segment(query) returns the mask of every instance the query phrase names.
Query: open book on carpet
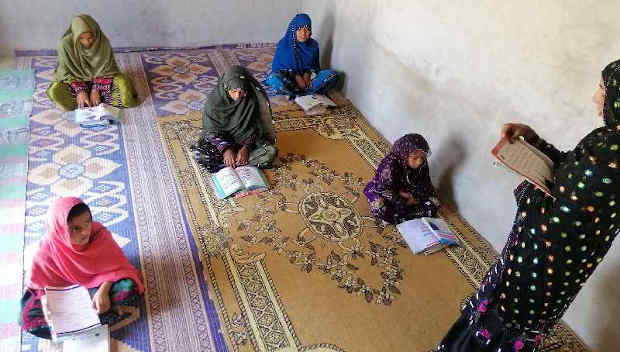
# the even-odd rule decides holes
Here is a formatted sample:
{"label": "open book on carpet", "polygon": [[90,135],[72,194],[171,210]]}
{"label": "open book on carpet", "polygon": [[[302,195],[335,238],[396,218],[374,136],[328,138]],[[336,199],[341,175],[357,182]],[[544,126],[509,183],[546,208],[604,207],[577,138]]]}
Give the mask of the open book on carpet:
{"label": "open book on carpet", "polygon": [[499,163],[515,173],[521,176],[549,195],[551,194],[548,184],[553,183],[553,161],[543,153],[531,145],[521,138],[518,138],[515,142],[511,143],[503,137],[492,150],[492,154]]}
{"label": "open book on carpet", "polygon": [[241,166],[236,168],[226,167],[215,173],[211,174],[211,185],[216,195],[219,199],[223,199],[233,195],[237,197],[244,196],[250,194],[259,193],[269,188],[269,185],[262,171],[256,167],[252,166]]}
{"label": "open book on carpet", "polygon": [[408,245],[416,255],[422,253],[426,255],[436,252],[447,246],[458,245],[458,241],[455,234],[451,231],[447,225],[442,219],[424,217],[402,222],[396,226]]}
{"label": "open book on carpet", "polygon": [[82,127],[87,127],[106,126],[115,121],[120,122],[122,118],[122,110],[113,106],[102,103],[93,107],[77,109],[74,112],[73,120]]}
{"label": "open book on carpet", "polygon": [[297,96],[294,100],[304,111],[306,113],[311,115],[322,112],[329,107],[335,107],[336,105],[331,99],[324,95],[318,94],[312,94],[310,95]]}

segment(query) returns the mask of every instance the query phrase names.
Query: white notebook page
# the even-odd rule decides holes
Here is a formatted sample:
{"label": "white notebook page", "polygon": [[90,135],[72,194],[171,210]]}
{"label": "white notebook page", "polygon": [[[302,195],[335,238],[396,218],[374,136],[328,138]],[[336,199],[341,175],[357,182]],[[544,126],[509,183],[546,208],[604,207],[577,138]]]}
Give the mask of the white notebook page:
{"label": "white notebook page", "polygon": [[399,224],[396,226],[399,231],[410,248],[417,254],[440,242],[437,237],[423,219],[419,218],[417,219],[409,220]]}
{"label": "white notebook page", "polygon": [[243,185],[236,173],[235,170],[229,167],[226,167],[215,174],[221,188],[225,195],[231,194],[243,188]]}
{"label": "white notebook page", "polygon": [[239,177],[244,184],[246,188],[251,189],[251,188],[260,187],[266,186],[263,179],[260,174],[255,167],[246,166],[242,166],[235,169]]}
{"label": "white notebook page", "polygon": [[100,321],[95,309],[92,305],[92,301],[88,292],[85,287],[77,285],[63,288],[56,288],[50,287],[46,288],[47,303],[51,316],[50,318],[53,332],[59,337],[65,334],[78,333],[100,325]]}
{"label": "white notebook page", "polygon": [[96,329],[78,337],[69,338],[63,342],[63,352],[110,352],[110,344],[109,329],[108,325],[102,325]]}

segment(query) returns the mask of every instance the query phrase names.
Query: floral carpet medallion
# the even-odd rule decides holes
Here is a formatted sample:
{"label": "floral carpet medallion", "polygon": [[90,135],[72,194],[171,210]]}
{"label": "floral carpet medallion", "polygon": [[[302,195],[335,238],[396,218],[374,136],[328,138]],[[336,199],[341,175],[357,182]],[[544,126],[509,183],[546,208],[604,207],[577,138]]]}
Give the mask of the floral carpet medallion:
{"label": "floral carpet medallion", "polygon": [[[91,207],[94,217],[106,225],[134,265],[142,270],[148,289],[143,306],[128,314],[127,322],[135,322],[112,332],[112,351],[225,350],[238,352],[261,351],[427,351],[435,345],[458,316],[459,302],[475,290],[498,255],[447,203],[439,212],[458,235],[461,245],[430,256],[413,256],[394,226],[373,221],[361,190],[391,146],[373,130],[350,102],[332,96],[339,106],[322,115],[308,116],[287,100],[271,98],[280,154],[273,169],[264,171],[272,187],[261,195],[218,200],[211,189],[207,172],[193,161],[189,148],[201,134],[201,108],[207,95],[227,66],[239,64],[249,68],[260,81],[267,75],[275,44],[241,44],[200,49],[151,51],[116,55],[120,68],[131,76],[143,102],[138,108],[128,110],[127,122],[98,129],[81,129],[64,121],[44,92],[53,77],[56,57],[40,56],[21,58],[22,67],[34,69],[36,77],[30,132],[29,169],[26,206],[25,259],[33,253],[45,227],[45,214],[50,200],[59,195],[79,194]],[[573,332],[562,323],[544,341],[542,351],[577,352],[587,351]],[[26,335],[22,336],[22,351],[48,350]]]}
{"label": "floral carpet medallion", "polygon": [[[197,112],[158,120],[161,134],[201,256],[209,287],[213,290],[223,333],[230,351],[427,351],[434,347],[458,315],[459,302],[473,292],[496,257],[492,248],[448,204],[441,208],[441,215],[457,234],[462,245],[431,256],[414,256],[394,226],[377,221],[371,217],[363,190],[378,164],[389,149],[389,144],[374,131],[351,104],[340,100],[339,107],[320,116],[307,116],[291,103],[274,106],[274,126],[278,134],[279,157],[273,168],[265,172],[271,187],[259,195],[221,200],[216,199],[209,183],[210,175],[192,159],[189,147],[201,133],[201,115]],[[544,351],[586,351],[571,330],[561,324],[546,340]]]}
{"label": "floral carpet medallion", "polygon": [[[350,173],[339,174],[317,160],[306,160],[304,156],[291,154],[281,157],[281,165],[273,171],[273,190],[259,196],[255,206],[246,219],[239,221],[236,229],[247,234],[241,237],[257,252],[269,250],[285,257],[303,273],[317,270],[346,292],[361,297],[370,303],[389,305],[400,293],[398,286],[403,270],[399,265],[398,254],[406,245],[393,227],[387,228],[373,217],[360,214],[357,203],[366,201],[362,192],[365,185],[363,179]],[[289,220],[292,214],[300,219],[298,228],[293,228],[284,221]],[[373,269],[359,270],[361,266],[366,266]]]}

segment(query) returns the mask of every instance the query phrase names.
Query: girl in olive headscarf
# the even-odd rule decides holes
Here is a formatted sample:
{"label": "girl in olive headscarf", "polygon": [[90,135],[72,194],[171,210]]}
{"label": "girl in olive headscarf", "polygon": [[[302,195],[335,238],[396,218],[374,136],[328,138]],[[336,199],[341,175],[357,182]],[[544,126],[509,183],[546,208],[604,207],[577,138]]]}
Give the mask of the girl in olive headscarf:
{"label": "girl in olive headscarf", "polygon": [[60,41],[58,51],[58,65],[55,72],[55,79],[47,90],[48,97],[65,110],[73,110],[77,107],[95,106],[102,102],[119,107],[132,107],[137,105],[137,96],[133,86],[128,77],[120,72],[114,58],[112,49],[107,38],[102,32],[96,21],[90,15],[79,15],[73,19],[70,27]]}
{"label": "girl in olive headscarf", "polygon": [[267,96],[261,86],[245,68],[238,66],[232,66],[223,75],[205,103],[203,115],[203,133],[196,145],[192,146],[196,160],[212,173],[226,166],[235,167],[248,164],[264,168],[271,167],[271,163],[277,153],[271,113]]}

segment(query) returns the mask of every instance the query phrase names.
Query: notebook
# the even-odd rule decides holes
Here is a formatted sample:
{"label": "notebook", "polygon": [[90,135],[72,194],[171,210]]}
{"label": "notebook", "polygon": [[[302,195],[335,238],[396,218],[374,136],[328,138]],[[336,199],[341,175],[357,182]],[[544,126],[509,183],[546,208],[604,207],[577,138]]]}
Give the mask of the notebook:
{"label": "notebook", "polygon": [[256,167],[252,166],[241,166],[236,168],[226,167],[215,173],[211,174],[211,184],[218,199],[223,199],[233,195],[238,196],[242,196],[263,191],[269,188],[269,185],[262,171]]}
{"label": "notebook", "polygon": [[551,195],[548,185],[553,183],[553,161],[549,159],[546,155],[531,145],[521,138],[518,138],[515,142],[511,143],[503,137],[492,150],[492,154],[498,162],[505,166],[514,173],[518,174],[533,184],[547,194]]}
{"label": "notebook", "polygon": [[110,352],[110,334],[108,325],[103,325],[98,328],[78,336],[70,337],[66,338],[63,342],[63,352]]}
{"label": "notebook", "polygon": [[122,110],[113,106],[102,103],[98,105],[99,106],[77,109],[75,110],[74,121],[83,127],[88,127],[105,126],[109,125],[112,121],[116,121],[120,122],[122,118]]}
{"label": "notebook", "polygon": [[423,217],[403,222],[396,226],[406,242],[415,254],[422,253],[426,255],[433,253],[442,249],[447,246],[458,245],[458,240],[455,234],[451,231],[443,219]]}
{"label": "notebook", "polygon": [[51,313],[49,320],[53,340],[58,341],[68,338],[85,334],[99,329],[102,325],[95,309],[88,291],[85,287],[76,285],[65,287],[49,287],[45,288],[48,308]]}
{"label": "notebook", "polygon": [[294,100],[307,114],[312,114],[319,113],[323,111],[329,107],[335,107],[336,105],[331,99],[324,95],[318,94],[312,94],[310,95],[297,96]]}

